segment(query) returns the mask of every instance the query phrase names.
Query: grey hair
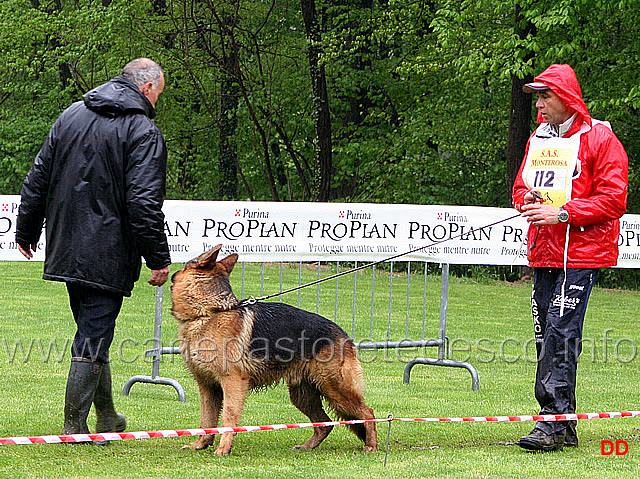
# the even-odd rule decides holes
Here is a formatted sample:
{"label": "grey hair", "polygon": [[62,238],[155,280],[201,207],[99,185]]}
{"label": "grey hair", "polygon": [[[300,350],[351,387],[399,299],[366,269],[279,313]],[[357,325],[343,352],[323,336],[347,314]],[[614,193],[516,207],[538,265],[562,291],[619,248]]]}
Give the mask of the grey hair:
{"label": "grey hair", "polygon": [[140,87],[149,81],[153,84],[153,88],[157,88],[160,81],[163,76],[163,72],[160,66],[155,62],[147,58],[138,58],[128,63],[122,70],[121,76],[133,82],[136,86]]}

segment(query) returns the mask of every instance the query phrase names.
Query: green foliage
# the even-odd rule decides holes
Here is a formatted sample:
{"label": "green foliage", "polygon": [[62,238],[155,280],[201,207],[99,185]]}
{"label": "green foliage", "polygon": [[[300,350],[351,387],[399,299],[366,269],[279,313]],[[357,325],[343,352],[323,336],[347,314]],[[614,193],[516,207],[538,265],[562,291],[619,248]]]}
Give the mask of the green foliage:
{"label": "green foliage", "polygon": [[[331,198],[338,201],[452,204],[508,206],[505,158],[512,78],[536,74],[553,62],[569,62],[578,74],[586,101],[594,117],[609,120],[628,151],[631,165],[629,212],[640,212],[640,177],[635,173],[640,157],[640,69],[640,36],[635,16],[640,0],[609,2],[597,0],[465,0],[360,2],[352,0],[316,1],[331,115],[333,165]],[[170,153],[168,193],[171,198],[222,199],[221,184],[231,176],[237,184],[235,199],[310,201],[316,172],[316,137],[307,40],[299,3],[250,0],[204,1],[107,0],[41,2],[26,0],[6,0],[0,3],[0,192],[15,194],[56,115],[90,88],[118,74],[122,65],[135,56],[152,56],[166,69],[167,86],[159,102],[157,121],[165,135]],[[517,33],[529,25],[526,36]]]}
{"label": "green foliage", "polygon": [[617,289],[640,290],[640,271],[633,269],[629,269],[607,268],[608,269],[603,269],[598,272],[597,283],[601,287],[613,289]]}
{"label": "green foliage", "polygon": [[18,193],[24,177],[55,119],[70,102],[79,100],[84,92],[116,75],[132,52],[141,51],[146,40],[135,35],[131,22],[144,1],[114,0],[106,8],[101,1],[91,1],[80,4],[71,1],[45,2],[22,0],[8,0],[0,3],[0,191],[7,193]]}

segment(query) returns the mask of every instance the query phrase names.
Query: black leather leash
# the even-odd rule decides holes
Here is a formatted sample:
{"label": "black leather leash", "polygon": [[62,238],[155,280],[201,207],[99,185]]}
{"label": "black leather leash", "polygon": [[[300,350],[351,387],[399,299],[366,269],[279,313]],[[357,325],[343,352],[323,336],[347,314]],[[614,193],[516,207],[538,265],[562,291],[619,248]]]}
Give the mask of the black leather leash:
{"label": "black leather leash", "polygon": [[459,234],[430,244],[419,248],[414,249],[370,263],[357,267],[323,278],[279,292],[264,296],[258,297],[251,296],[239,302],[234,309],[257,303],[258,301],[262,301],[298,290],[349,274],[404,256],[421,251],[428,248],[435,246],[460,237],[471,234],[476,231],[482,231],[482,230],[519,217],[520,213],[500,220],[475,229],[471,228],[470,232],[464,232]]}

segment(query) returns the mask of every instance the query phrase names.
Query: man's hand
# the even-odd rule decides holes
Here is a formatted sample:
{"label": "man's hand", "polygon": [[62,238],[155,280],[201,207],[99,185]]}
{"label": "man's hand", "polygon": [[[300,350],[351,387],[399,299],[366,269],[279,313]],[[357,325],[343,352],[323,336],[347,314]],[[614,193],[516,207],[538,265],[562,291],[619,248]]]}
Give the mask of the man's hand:
{"label": "man's hand", "polygon": [[561,208],[553,206],[534,203],[532,204],[526,204],[522,206],[521,211],[522,212],[521,216],[525,218],[531,224],[537,226],[559,224],[558,216]]}
{"label": "man's hand", "polygon": [[149,284],[153,286],[161,286],[168,280],[169,272],[169,266],[156,270],[152,270],[151,278],[148,281]]}
{"label": "man's hand", "polygon": [[18,245],[18,248],[25,258],[29,259],[29,260],[33,258],[33,254],[37,249],[37,244],[33,244],[29,245]]}
{"label": "man's hand", "polygon": [[542,203],[544,202],[543,198],[541,194],[541,193],[536,190],[529,190],[524,197],[524,204]]}

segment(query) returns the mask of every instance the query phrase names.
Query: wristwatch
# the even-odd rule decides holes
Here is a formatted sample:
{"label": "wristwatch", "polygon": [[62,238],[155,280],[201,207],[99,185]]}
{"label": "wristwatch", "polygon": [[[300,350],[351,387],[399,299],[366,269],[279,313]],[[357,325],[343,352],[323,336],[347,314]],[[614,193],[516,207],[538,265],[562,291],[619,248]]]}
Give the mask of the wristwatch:
{"label": "wristwatch", "polygon": [[558,215],[558,221],[562,223],[567,223],[569,220],[569,213],[565,210],[562,208],[560,208]]}

